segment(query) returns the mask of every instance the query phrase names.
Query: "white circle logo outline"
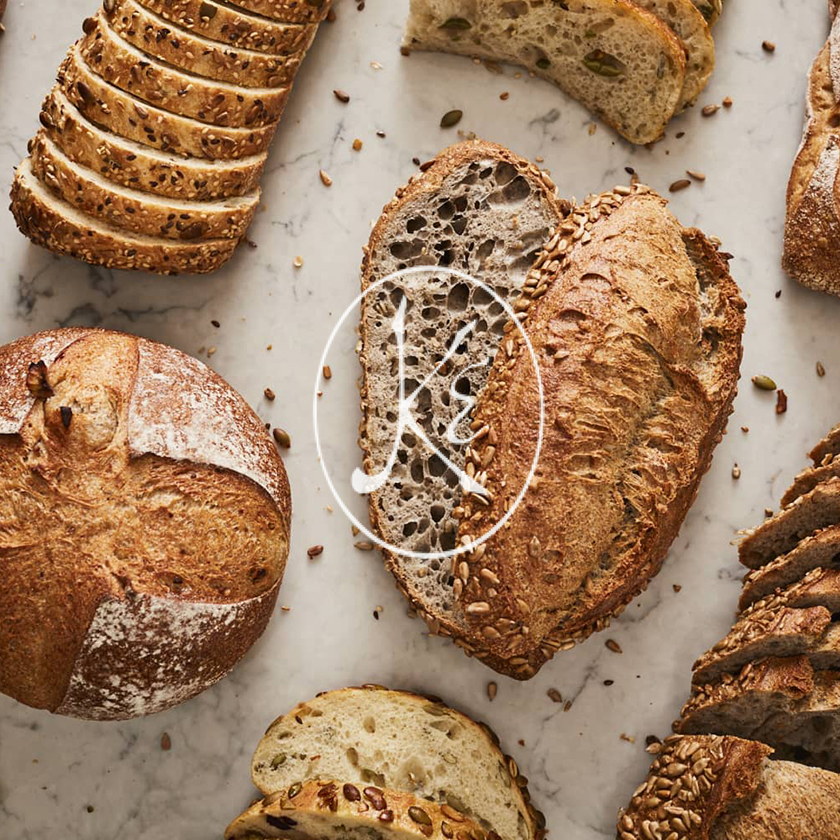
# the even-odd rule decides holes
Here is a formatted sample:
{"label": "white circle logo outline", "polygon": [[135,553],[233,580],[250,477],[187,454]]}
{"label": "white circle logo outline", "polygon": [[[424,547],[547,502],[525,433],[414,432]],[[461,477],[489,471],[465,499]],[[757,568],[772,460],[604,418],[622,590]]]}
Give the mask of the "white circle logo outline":
{"label": "white circle logo outline", "polygon": [[[484,283],[459,270],[436,266],[418,266],[399,270],[382,278],[357,295],[345,310],[332,330],[321,357],[316,374],[313,402],[313,422],[317,457],[331,493],[348,519],[375,544],[383,550],[405,557],[417,559],[448,559],[473,550],[491,538],[505,525],[521,503],[530,486],[536,472],[543,443],[545,414],[544,395],[541,373],[534,349],[522,324],[508,302]],[[467,545],[440,552],[419,552],[396,547],[381,539],[356,518],[337,492],[326,466],[319,433],[318,418],[319,393],[322,389],[323,371],[327,363],[327,357],[340,329],[352,312],[356,312],[366,296],[384,284],[417,273],[451,275],[482,289],[501,305],[524,339],[537,377],[540,412],[537,445],[527,479],[514,502],[502,518],[483,536]]]}

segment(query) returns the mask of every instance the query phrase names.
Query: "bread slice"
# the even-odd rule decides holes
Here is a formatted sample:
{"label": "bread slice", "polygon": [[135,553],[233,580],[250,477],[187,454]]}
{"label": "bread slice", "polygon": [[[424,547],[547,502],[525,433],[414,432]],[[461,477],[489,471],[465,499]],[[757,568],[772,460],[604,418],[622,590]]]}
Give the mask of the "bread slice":
{"label": "bread slice", "polygon": [[239,241],[245,234],[259,203],[259,190],[248,195],[211,202],[185,201],[161,197],[119,186],[93,171],[74,163],[41,131],[31,143],[30,152],[32,170],[37,178],[59,196],[77,209],[112,226],[136,233],[182,241],[217,239],[233,239]]}
{"label": "bread slice", "polygon": [[740,562],[751,569],[758,569],[781,555],[791,552],[801,540],[827,527],[840,524],[840,479],[834,478],[820,484],[756,528],[747,532],[745,537],[738,546]]}
{"label": "bread slice", "polygon": [[840,671],[814,671],[806,656],[777,659],[768,659],[756,664],[748,664],[737,677],[726,675],[718,682],[697,689],[682,711],[681,719],[674,724],[680,734],[707,734],[720,733],[761,741],[772,747],[782,759],[793,757],[798,761],[831,770],[840,769]]}
{"label": "bread slice", "polygon": [[209,78],[250,87],[284,87],[292,82],[305,55],[304,51],[287,56],[277,56],[242,48],[233,48],[179,27],[132,0],[115,0],[112,7],[106,6],[106,14],[113,29],[124,39],[145,52],[182,69]]}
{"label": "bread slice", "polygon": [[56,85],[43,103],[40,118],[44,133],[74,162],[96,172],[115,184],[182,201],[209,201],[247,195],[259,190],[260,178],[268,156],[264,153],[231,161],[186,157],[159,150],[118,136],[102,129],[86,119],[68,99],[60,88]]}
{"label": "bread slice", "polygon": [[739,609],[744,610],[757,601],[770,595],[778,589],[787,587],[802,578],[803,582],[808,576],[817,575],[833,576],[840,573],[840,524],[823,529],[804,539],[791,551],[748,573],[744,580]]}
{"label": "bread slice", "polygon": [[292,23],[316,23],[326,19],[332,5],[332,0],[229,0],[228,4],[276,20]]}
{"label": "bread slice", "polygon": [[[472,140],[444,150],[426,171],[411,180],[384,209],[371,235],[362,267],[362,289],[367,289],[399,269],[427,265],[455,268],[488,285],[503,299],[512,300],[521,289],[534,258],[563,218],[564,207],[556,197],[554,183],[533,165],[498,145]],[[363,384],[361,398],[364,414],[360,435],[367,474],[373,475],[383,468],[392,450],[395,425],[390,416],[397,379],[395,350],[390,341],[397,300],[404,293],[413,304],[406,314],[406,345],[423,350],[409,356],[411,377],[418,382],[427,377],[458,331],[475,316],[484,323],[470,338],[469,362],[494,358],[505,317],[498,303],[482,290],[463,284],[459,277],[418,274],[404,280],[399,294],[386,284],[363,299],[361,324]],[[390,482],[370,496],[370,516],[373,527],[387,544],[416,552],[445,551],[454,548],[457,522],[451,517],[462,496],[458,481],[419,441],[403,437]],[[456,598],[455,577],[450,561],[403,556],[387,551],[384,558],[399,587],[434,633],[458,637],[466,629]],[[454,464],[463,469],[466,447],[447,442],[431,422],[444,427],[455,421],[464,406],[449,397],[450,375],[431,382],[431,400],[416,406],[415,415]],[[483,388],[488,366],[471,368],[462,363],[460,391],[475,395]],[[461,438],[469,436],[464,422],[457,427]]]}
{"label": "bread slice", "polygon": [[801,496],[806,494],[812,490],[819,484],[831,479],[840,477],[840,458],[836,458],[818,467],[809,468],[798,474],[790,488],[786,491],[781,500],[781,505],[785,507],[791,504]]}
{"label": "bread slice", "polygon": [[176,69],[155,59],[122,39],[109,26],[103,12],[86,22],[87,35],[80,43],[81,56],[88,66],[107,82],[159,108],[217,126],[234,126],[248,128],[268,125],[281,119],[291,87],[255,88],[209,79]]}
{"label": "bread slice", "polygon": [[821,466],[835,457],[840,454],[840,425],[832,428],[826,436],[807,454],[812,460],[815,467]]}
{"label": "bread slice", "polygon": [[403,42],[405,50],[436,50],[522,65],[534,74],[553,82],[609,123],[627,140],[640,145],[658,140],[682,100],[686,73],[685,48],[670,28],[650,12],[626,0],[567,0],[561,3],[510,3],[503,0],[412,0]]}
{"label": "bread slice", "polygon": [[368,785],[410,793],[431,803],[455,809],[506,840],[526,840],[543,836],[544,818],[530,805],[528,792],[514,760],[501,752],[497,740],[487,727],[444,705],[441,700],[372,686],[327,692],[299,705],[270,725],[252,760],[252,780],[266,796],[286,789],[298,782],[340,779],[360,787]]}
{"label": "bread slice", "polygon": [[47,189],[34,175],[28,158],[17,169],[11,192],[11,209],[20,231],[34,242],[56,253],[74,257],[89,263],[115,269],[137,269],[168,275],[184,273],[198,274],[212,272],[229,260],[237,244],[235,240],[223,239],[195,242],[183,242],[131,233],[110,226],[82,213]]}
{"label": "bread slice", "polygon": [[[519,488],[528,482],[540,416],[546,417],[539,460],[525,498],[501,529],[465,557],[465,580],[461,601],[474,635],[483,637],[486,649],[511,663],[506,673],[529,679],[549,657],[604,628],[658,571],[694,498],[731,412],[739,375],[744,304],[723,254],[699,230],[685,229],[666,209],[666,201],[642,185],[598,195],[573,210],[560,242],[552,242],[536,263],[517,308],[541,368],[543,389],[541,401],[525,340],[513,332],[494,362],[486,386],[473,411],[473,424],[489,431],[472,449],[472,460],[490,503],[465,498],[458,537],[463,543],[474,542],[504,520]],[[651,279],[668,276],[667,287]]]}
{"label": "bread slice", "polygon": [[208,39],[228,44],[233,47],[268,53],[274,55],[285,55],[308,50],[318,29],[318,24],[282,23],[244,12],[230,5],[209,0],[137,0],[141,5],[182,28],[199,34]]}
{"label": "bread slice", "polygon": [[276,128],[276,124],[253,128],[222,127],[214,126],[159,109],[106,82],[87,66],[77,43],[69,52],[59,71],[58,81],[67,97],[87,119],[116,134],[164,151],[212,159],[235,159],[260,154],[268,149]]}
{"label": "bread slice", "polygon": [[649,840],[654,837],[669,840],[772,840],[789,839],[832,840],[840,835],[840,775],[790,762],[769,760],[773,750],[763,744],[731,737],[707,736],[672,736],[647,748],[655,756],[646,780],[636,791],[628,808],[620,810],[617,828],[618,840]]}
{"label": "bread slice", "polygon": [[293,840],[348,840],[370,838],[386,840],[446,840],[455,836],[467,840],[501,840],[494,832],[486,833],[474,822],[447,805],[440,806],[406,792],[325,779],[293,784],[255,804],[230,824],[225,833],[225,840],[252,840],[256,838],[289,838]]}

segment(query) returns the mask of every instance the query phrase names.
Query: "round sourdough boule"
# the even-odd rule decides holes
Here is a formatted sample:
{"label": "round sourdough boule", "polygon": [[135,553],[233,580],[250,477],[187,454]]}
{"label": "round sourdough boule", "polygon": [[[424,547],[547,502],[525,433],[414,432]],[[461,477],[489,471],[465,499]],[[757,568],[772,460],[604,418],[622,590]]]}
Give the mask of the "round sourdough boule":
{"label": "round sourdough boule", "polygon": [[170,347],[118,332],[74,328],[38,333],[0,348],[0,691],[28,705],[87,719],[124,719],[161,711],[193,697],[223,677],[261,635],[273,611],[288,553],[291,501],[284,466],[260,419],[228,384],[203,364]]}

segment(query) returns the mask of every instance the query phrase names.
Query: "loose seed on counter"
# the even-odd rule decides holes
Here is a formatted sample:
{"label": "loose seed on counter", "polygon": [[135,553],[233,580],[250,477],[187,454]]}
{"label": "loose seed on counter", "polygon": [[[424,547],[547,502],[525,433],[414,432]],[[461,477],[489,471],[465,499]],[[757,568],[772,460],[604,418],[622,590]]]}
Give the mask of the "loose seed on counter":
{"label": "loose seed on counter", "polygon": [[264,393],[265,397],[270,401],[274,401],[276,397],[274,391],[270,388],[265,388]]}
{"label": "loose seed on counter", "polygon": [[164,732],[161,737],[160,746],[163,751],[169,751],[172,745],[171,743],[171,739],[168,733]]}
{"label": "loose seed on counter", "polygon": [[444,114],[440,122],[440,128],[448,128],[453,127],[459,123],[463,116],[463,111],[458,109],[453,109]]}
{"label": "loose seed on counter", "polygon": [[555,688],[550,688],[547,692],[547,696],[555,703],[562,703],[563,699],[561,693]]}
{"label": "loose seed on counter", "polygon": [[670,185],[669,190],[671,192],[677,192],[685,189],[691,186],[691,181],[688,179],[682,179],[675,181]]}
{"label": "loose seed on counter", "polygon": [[333,182],[332,178],[322,169],[319,172],[319,176],[324,186],[328,187],[332,186]]}
{"label": "loose seed on counter", "polygon": [[788,398],[784,390],[781,389],[777,390],[777,395],[776,414],[781,414],[786,413],[788,406]]}
{"label": "loose seed on counter", "polygon": [[733,104],[733,100],[729,95],[722,100],[722,105],[726,108],[731,108]]}
{"label": "loose seed on counter", "polygon": [[619,654],[623,653],[622,649],[618,642],[612,639],[608,639],[605,643],[605,645],[608,649],[614,653]]}
{"label": "loose seed on counter", "polygon": [[304,264],[303,256],[296,256],[293,261],[294,268],[302,268]]}
{"label": "loose seed on counter", "polygon": [[307,551],[307,555],[309,559],[313,559],[319,556],[323,553],[324,549],[324,545],[315,545],[310,547]]}
{"label": "loose seed on counter", "polygon": [[273,430],[273,438],[282,448],[290,448],[291,444],[291,440],[289,434],[284,430],[278,427]]}
{"label": "loose seed on counter", "polygon": [[354,543],[354,547],[358,550],[367,552],[371,551],[375,548],[372,542],[366,541],[359,541]]}
{"label": "loose seed on counter", "polygon": [[703,117],[709,117],[715,114],[719,110],[720,106],[716,104],[711,104],[703,107],[701,112]]}
{"label": "loose seed on counter", "polygon": [[332,378],[332,373],[330,365],[325,365],[322,372],[324,379],[329,380]]}
{"label": "loose seed on counter", "polygon": [[706,180],[706,176],[704,173],[694,170],[686,170],[686,172],[690,178],[701,182]]}
{"label": "loose seed on counter", "polygon": [[741,470],[737,462],[732,469],[732,478],[737,481],[741,476]]}
{"label": "loose seed on counter", "polygon": [[352,146],[353,150],[357,152],[362,150],[363,146],[363,141],[357,138],[353,142]]}
{"label": "loose seed on counter", "polygon": [[488,699],[492,702],[497,695],[498,687],[497,683],[490,681],[487,686],[487,691]]}
{"label": "loose seed on counter", "polygon": [[771,53],[775,52],[776,47],[775,43],[765,39],[762,43],[762,49],[766,52]]}
{"label": "loose seed on counter", "polygon": [[776,390],[776,384],[774,380],[765,375],[757,375],[751,378],[753,385],[761,390],[771,391]]}
{"label": "loose seed on counter", "polygon": [[336,98],[341,102],[346,104],[350,102],[350,97],[347,93],[339,89],[333,91]]}
{"label": "loose seed on counter", "polygon": [[816,372],[819,377],[824,377],[826,373],[825,369],[822,363],[819,360],[816,364]]}

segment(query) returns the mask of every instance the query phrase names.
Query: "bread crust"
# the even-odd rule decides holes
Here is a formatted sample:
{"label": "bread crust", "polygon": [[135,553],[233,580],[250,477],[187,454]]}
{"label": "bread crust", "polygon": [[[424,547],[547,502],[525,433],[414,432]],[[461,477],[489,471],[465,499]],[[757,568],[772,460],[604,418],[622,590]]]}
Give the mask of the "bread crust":
{"label": "bread crust", "polygon": [[818,485],[832,478],[840,478],[840,458],[836,458],[818,467],[808,468],[797,475],[793,483],[782,497],[781,502],[782,507],[787,507],[800,497],[810,492]]}
{"label": "bread crust", "polygon": [[[682,229],[664,210],[665,201],[639,186],[600,196],[573,213],[538,260],[526,285],[526,305],[516,304],[542,368],[546,418],[541,459],[528,494],[505,527],[468,556],[469,578],[461,599],[475,638],[509,665],[505,672],[521,679],[531,678],[546,660],[603,627],[639,593],[658,570],[694,498],[730,414],[738,379],[745,305],[721,255],[698,231]],[[530,359],[521,337],[512,333],[496,357],[488,384],[474,408],[474,423],[490,431],[473,450],[475,468],[492,497],[477,530],[466,504],[458,539],[469,542],[500,520],[524,481],[535,450],[539,402]],[[665,296],[649,287],[645,271],[664,271],[676,279]],[[648,440],[647,444],[625,453],[623,439]],[[645,256],[645,240],[660,241],[655,256]],[[576,417],[587,406],[586,427],[578,432]],[[602,546],[621,545],[606,564]],[[651,264],[663,254],[673,254],[666,267]],[[625,490],[616,489],[632,463]],[[656,383],[673,382],[673,394]],[[487,446],[495,446],[493,458],[484,457]],[[628,523],[622,524],[626,509],[634,512]],[[708,297],[701,316],[701,294]],[[604,336],[601,323],[612,326]]]}
{"label": "bread crust", "polygon": [[290,87],[255,88],[221,82],[182,72],[153,58],[117,36],[107,24],[104,12],[84,22],[87,33],[80,43],[81,56],[89,67],[110,84],[159,108],[218,127],[256,128],[274,123],[281,118],[288,99]]}
{"label": "bread crust", "polygon": [[830,460],[840,453],[840,424],[831,429],[827,435],[808,453],[808,457],[812,459],[815,467],[825,464],[826,460]]}
{"label": "bread crust", "polygon": [[248,11],[256,13],[275,20],[293,23],[313,23],[325,20],[331,10],[332,0],[234,0],[231,4]]}
{"label": "bread crust", "polygon": [[260,837],[323,838],[326,831],[336,832],[329,836],[340,837],[347,829],[373,832],[376,836],[398,840],[445,840],[457,835],[476,840],[501,840],[494,832],[485,832],[472,821],[448,806],[439,806],[402,791],[372,787],[359,788],[355,784],[332,780],[306,781],[276,793],[255,804],[230,824],[225,833],[225,840],[251,839],[256,831]]}
{"label": "bread crust", "polygon": [[[15,563],[23,549],[7,545],[9,574],[0,583],[0,605],[6,620],[0,623],[0,645],[6,666],[0,678],[0,690],[29,705],[73,716],[106,721],[160,712],[206,689],[229,671],[263,632],[275,604],[288,552],[291,501],[284,467],[260,420],[224,380],[197,361],[170,347],[120,333],[90,329],[64,329],[28,336],[0,349],[0,435],[24,441],[54,409],[46,403],[55,389],[81,378],[81,407],[98,386],[111,390],[118,418],[114,452],[129,468],[185,480],[214,483],[251,496],[252,517],[271,508],[276,525],[270,527],[274,554],[268,575],[254,579],[253,596],[199,596],[150,582],[140,573],[123,572],[120,558],[90,555],[85,520],[76,524],[77,542],[67,541],[61,554],[70,566],[76,600],[84,606],[63,650],[64,660],[44,659],[32,648],[31,627],[15,615],[37,612],[39,587],[20,588]],[[131,370],[119,369],[120,382],[102,382],[82,367],[88,354],[112,352],[130,360]],[[88,427],[71,418],[66,443],[59,445],[60,457],[84,456]],[[66,633],[71,617],[53,606],[44,625]],[[44,584],[46,596],[67,574],[54,555],[51,578]],[[33,393],[30,366],[42,361],[44,393]],[[26,467],[50,475],[51,461]],[[58,528],[61,497],[56,496],[53,523]],[[73,462],[83,475],[86,467],[77,460]]]}
{"label": "bread crust", "polygon": [[280,87],[292,83],[305,55],[305,50],[285,57],[239,48],[233,48],[176,26],[133,0],[116,0],[112,10],[106,12],[111,26],[122,38],[151,55],[183,69],[209,78],[252,87]]}

